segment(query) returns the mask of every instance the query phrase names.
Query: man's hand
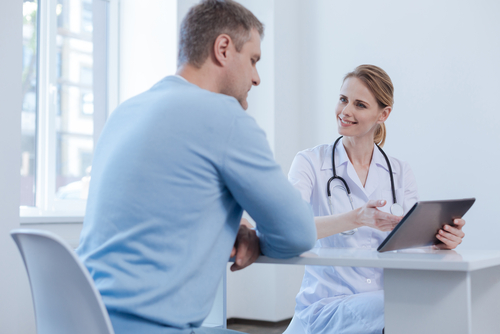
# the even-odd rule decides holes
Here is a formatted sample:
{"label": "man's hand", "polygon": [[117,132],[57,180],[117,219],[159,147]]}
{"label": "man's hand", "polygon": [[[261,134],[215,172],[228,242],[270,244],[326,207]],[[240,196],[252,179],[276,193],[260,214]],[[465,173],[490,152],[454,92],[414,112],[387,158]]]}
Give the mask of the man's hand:
{"label": "man's hand", "polygon": [[443,228],[438,231],[436,238],[442,242],[442,244],[435,245],[435,248],[440,249],[453,249],[457,247],[461,243],[463,238],[466,234],[461,230],[465,224],[465,220],[461,219],[455,219],[453,222],[454,226],[448,225],[444,225]]}
{"label": "man's hand", "polygon": [[378,211],[377,207],[382,207],[386,205],[386,200],[370,200],[368,203],[358,209],[355,221],[357,225],[362,226],[366,226],[371,227],[377,229],[381,231],[389,231],[393,230],[395,226],[399,223],[402,218],[379,210]]}
{"label": "man's hand", "polygon": [[236,271],[244,268],[255,262],[260,254],[259,238],[257,236],[255,230],[251,230],[249,227],[253,226],[244,219],[242,219],[241,223],[236,239],[234,246],[231,252],[231,257],[235,257],[235,263],[230,267],[231,271]]}

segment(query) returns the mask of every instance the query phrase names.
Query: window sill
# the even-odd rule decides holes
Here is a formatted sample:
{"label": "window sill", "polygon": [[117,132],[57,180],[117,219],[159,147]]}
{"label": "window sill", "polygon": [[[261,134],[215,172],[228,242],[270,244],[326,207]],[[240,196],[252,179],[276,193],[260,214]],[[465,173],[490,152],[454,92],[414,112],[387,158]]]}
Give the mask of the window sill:
{"label": "window sill", "polygon": [[75,224],[79,224],[83,223],[84,216],[20,216],[20,221],[21,225],[40,224]]}
{"label": "window sill", "polygon": [[40,224],[79,224],[83,223],[84,217],[84,210],[60,211],[48,211],[42,210],[38,208],[32,207],[20,207],[20,221],[21,225]]}

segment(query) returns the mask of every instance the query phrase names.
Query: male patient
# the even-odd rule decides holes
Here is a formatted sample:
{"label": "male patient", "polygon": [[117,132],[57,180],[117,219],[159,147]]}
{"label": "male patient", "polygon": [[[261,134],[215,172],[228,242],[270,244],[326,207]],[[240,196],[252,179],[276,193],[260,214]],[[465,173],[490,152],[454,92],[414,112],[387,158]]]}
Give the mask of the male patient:
{"label": "male patient", "polygon": [[[255,66],[260,57],[260,42],[263,35],[263,25],[250,11],[234,1],[206,0],[193,7],[182,22],[179,46],[179,66],[177,75],[164,78],[149,90],[121,104],[110,117],[101,135],[95,151],[87,209],[78,254],[90,272],[108,310],[116,334],[133,333],[211,333],[215,330],[199,328],[211,309],[217,288],[231,253],[237,260],[232,269],[240,269],[254,261],[260,252],[271,257],[282,258],[295,256],[313,247],[316,237],[312,211],[309,206],[289,183],[274,160],[264,133],[246,112],[248,90],[261,83]],[[253,217],[257,225],[257,233],[240,225],[243,208]]]}

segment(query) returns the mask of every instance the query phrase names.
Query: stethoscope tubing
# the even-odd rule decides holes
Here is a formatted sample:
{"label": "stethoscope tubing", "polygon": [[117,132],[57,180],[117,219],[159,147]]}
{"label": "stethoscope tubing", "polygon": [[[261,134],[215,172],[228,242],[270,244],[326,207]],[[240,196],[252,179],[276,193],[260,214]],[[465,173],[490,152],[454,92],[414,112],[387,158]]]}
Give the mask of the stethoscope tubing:
{"label": "stethoscope tubing", "polygon": [[[352,198],[350,189],[345,180],[341,177],[337,175],[335,164],[335,150],[338,143],[343,136],[340,136],[335,142],[333,146],[332,153],[332,166],[333,176],[328,180],[327,185],[327,194],[329,201],[331,212],[333,215],[333,207],[331,201],[331,196],[330,185],[332,181],[336,179],[342,182],[350,202],[352,209],[354,210]],[[384,157],[388,167],[390,176],[392,197],[393,197],[393,204],[391,208],[391,213],[393,207],[397,207],[401,212],[402,210],[401,205],[397,204],[396,197],[394,181],[393,173],[391,165],[389,160],[387,156],[383,150],[376,144],[375,144]],[[342,233],[344,234],[353,234],[356,230],[348,231]]]}
{"label": "stethoscope tubing", "polygon": [[379,150],[383,155],[385,159],[388,166],[391,183],[391,188],[393,199],[393,204],[397,204],[395,190],[393,174],[392,168],[388,158],[384,151],[376,144],[375,144]]}

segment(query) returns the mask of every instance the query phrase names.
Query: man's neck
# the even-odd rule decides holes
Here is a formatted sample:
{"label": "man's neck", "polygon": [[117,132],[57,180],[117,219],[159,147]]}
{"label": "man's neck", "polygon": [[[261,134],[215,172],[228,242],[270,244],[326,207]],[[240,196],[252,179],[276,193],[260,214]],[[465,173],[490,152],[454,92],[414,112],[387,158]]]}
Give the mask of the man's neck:
{"label": "man's neck", "polygon": [[200,68],[196,68],[194,65],[186,64],[179,67],[176,74],[182,77],[191,83],[196,85],[201,88],[216,93],[220,93],[220,86],[217,79],[220,75],[216,69],[213,69],[209,66],[203,66]]}

